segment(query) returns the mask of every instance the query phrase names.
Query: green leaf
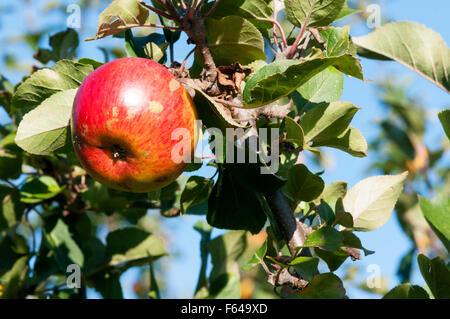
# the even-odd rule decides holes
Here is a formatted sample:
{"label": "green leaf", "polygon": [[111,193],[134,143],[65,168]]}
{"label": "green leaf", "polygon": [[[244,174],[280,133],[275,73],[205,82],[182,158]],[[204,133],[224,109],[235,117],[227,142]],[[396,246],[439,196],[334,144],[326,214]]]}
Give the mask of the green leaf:
{"label": "green leaf", "polygon": [[240,279],[238,275],[234,274],[225,273],[211,281],[210,288],[210,294],[209,298],[222,299],[237,299],[241,297]]}
{"label": "green leaf", "polygon": [[416,247],[411,248],[406,254],[403,255],[401,259],[397,269],[397,273],[396,273],[401,283],[407,283],[411,281],[412,271],[413,267],[413,263],[414,257],[416,253]]}
{"label": "green leaf", "polygon": [[[265,60],[266,58],[264,51],[264,41],[261,33],[254,25],[244,18],[237,16],[228,16],[218,20],[210,18],[205,20],[207,42],[215,62],[218,66],[223,65],[230,65],[236,62],[245,65],[257,60]],[[200,54],[196,54],[196,60],[200,58]]]}
{"label": "green leaf", "polygon": [[319,248],[314,248],[315,255],[316,255],[326,263],[330,271],[335,271],[346,261],[349,256],[349,254],[345,251],[341,249],[334,251],[329,251],[323,250]]}
{"label": "green leaf", "polygon": [[388,139],[394,143],[408,158],[413,159],[416,155],[414,147],[406,131],[398,126],[399,125],[386,121],[382,121],[381,125]]}
{"label": "green leaf", "polygon": [[305,22],[309,26],[326,26],[332,23],[337,18],[345,4],[345,0],[285,0],[286,14],[286,18],[293,24],[298,27],[302,27]]}
{"label": "green leaf", "polygon": [[55,65],[54,70],[48,69],[42,69],[34,73],[21,84],[17,89],[12,99],[12,105],[13,109],[29,108],[34,107],[40,104],[46,99],[55,93],[66,90],[77,89],[85,78],[93,71],[93,67],[90,65],[78,63],[67,60],[61,60]]}
{"label": "green leaf", "polygon": [[239,268],[236,261],[243,253],[246,247],[246,232],[242,231],[231,231],[208,242],[207,248],[211,256],[211,262],[213,266],[210,275],[210,293],[213,298],[240,298],[240,291]]}
{"label": "green leaf", "polygon": [[250,108],[255,107],[259,107],[273,102],[292,93],[299,87],[308,82],[312,77],[342,60],[345,56],[328,57],[322,55],[301,61],[297,60],[278,60],[264,66],[252,75],[248,80],[243,92],[243,98],[245,106]]}
{"label": "green leaf", "polygon": [[334,223],[335,219],[335,215],[333,210],[328,203],[322,200],[321,199],[321,203],[317,206],[317,212],[322,220],[328,225],[332,225]]}
{"label": "green leaf", "polygon": [[353,127],[349,126],[347,130],[342,133],[338,136],[330,139],[312,143],[312,147],[318,147],[323,146],[335,148],[343,151],[353,156],[358,157],[367,157],[368,146],[366,141],[364,137],[361,132],[357,129]]}
{"label": "green leaf", "polygon": [[310,282],[312,281],[317,271],[319,260],[318,258],[310,257],[297,257],[289,263],[290,267],[291,265],[301,277],[302,278]]}
{"label": "green leaf", "polygon": [[288,180],[283,188],[285,195],[294,203],[298,203],[299,201],[303,201],[308,202],[313,200],[319,196],[322,192],[324,188],[324,183],[321,177],[310,172],[306,166],[302,164],[298,164],[293,166],[288,173]]}
{"label": "green leaf", "polygon": [[152,299],[159,299],[161,298],[158,283],[156,279],[154,268],[153,264],[152,266],[151,264],[149,268],[150,278],[150,290],[148,293],[149,298]]}
{"label": "green leaf", "polygon": [[211,262],[213,266],[209,279],[213,280],[221,275],[226,273],[239,274],[239,269],[236,263],[237,259],[242,255],[246,247],[246,231],[230,231],[209,241],[207,248],[211,256]]}
{"label": "green leaf", "polygon": [[129,200],[123,196],[117,195],[112,195],[107,187],[95,181],[82,191],[82,198],[89,206],[89,207],[97,212],[102,212],[109,215],[115,212],[118,212],[126,208],[129,204]]}
{"label": "green leaf", "polygon": [[286,137],[286,141],[296,143],[298,147],[303,147],[304,145],[304,135],[303,130],[300,125],[291,118],[287,116],[285,119]]}
{"label": "green leaf", "polygon": [[17,189],[11,188],[5,185],[0,185],[0,230],[6,229],[11,227],[17,224],[21,219],[25,206],[20,200],[20,194]]}
{"label": "green leaf", "polygon": [[88,58],[82,58],[78,60],[78,63],[87,65],[91,65],[92,66],[94,70],[98,68],[104,64],[104,63]]}
{"label": "green leaf", "polygon": [[406,22],[387,23],[366,36],[353,38],[353,40],[359,48],[358,53],[365,57],[378,59],[380,58],[394,60],[406,66],[432,82],[450,94],[450,80],[448,70],[450,63],[450,51],[441,36],[434,31],[418,23]]}
{"label": "green leaf", "polygon": [[[341,212],[337,211],[336,213],[335,222],[337,225],[341,225],[345,227],[346,228],[352,229],[354,227],[353,220],[353,216],[349,213],[345,212]],[[343,201],[341,200],[340,200],[341,202]]]}
{"label": "green leaf", "polygon": [[214,183],[213,179],[201,177],[202,176],[191,176],[186,183],[185,187],[181,195],[180,203],[181,209],[183,214],[187,212],[189,208],[200,204],[203,202],[207,201],[212,190]]}
{"label": "green leaf", "polygon": [[314,277],[313,281],[303,290],[296,296],[301,299],[343,299],[346,292],[342,282],[337,276],[331,273],[323,273],[325,274],[320,274]]}
{"label": "green leaf", "polygon": [[240,164],[232,164],[224,168],[219,174],[219,178],[213,189],[208,201],[208,207],[207,220],[210,225],[218,228],[240,230],[248,230],[254,234],[258,233],[264,225],[267,219],[260,201],[260,195],[255,192],[248,183],[249,180],[241,175],[233,174],[231,167]]}
{"label": "green leaf", "polygon": [[344,78],[343,74],[334,67],[330,66],[314,76],[296,90],[300,94],[300,98],[297,99],[295,104],[299,114],[307,111],[316,105],[323,102],[331,102],[339,100],[342,94],[343,90]]}
{"label": "green leaf", "polygon": [[436,198],[432,201],[428,199],[423,197],[419,197],[420,207],[427,221],[435,233],[439,238],[446,248],[449,253],[450,251],[450,197],[443,195]]}
{"label": "green leaf", "polygon": [[345,0],[344,6],[343,7],[339,14],[336,18],[335,21],[336,21],[348,16],[361,11],[362,10],[358,10],[348,7],[348,2],[349,1]]}
{"label": "green leaf", "polygon": [[416,285],[412,285],[409,283],[404,283],[406,284],[402,284],[395,287],[386,294],[383,298],[384,299],[429,299],[429,296],[427,292],[421,287]]}
{"label": "green leaf", "polygon": [[443,110],[445,111],[441,111],[438,115],[440,121],[448,138],[450,139],[450,110]]}
{"label": "green leaf", "polygon": [[433,295],[437,299],[450,299],[450,271],[448,267],[443,260],[438,257],[431,260],[427,258],[427,257],[420,253],[417,258],[419,266],[421,273]]}
{"label": "green leaf", "polygon": [[360,62],[356,57],[357,49],[349,35],[349,26],[345,27],[327,27],[324,31],[323,29],[319,31],[320,35],[326,46],[325,55],[329,57],[339,56],[341,57],[334,65],[337,70],[364,81],[363,71]]}
{"label": "green leaf", "polygon": [[339,233],[341,233],[343,237],[343,241],[342,246],[345,247],[355,248],[363,250],[366,256],[367,256],[372,254],[376,252],[368,250],[363,247],[360,240],[353,232],[349,231],[342,231]]}
{"label": "green leaf", "polygon": [[376,229],[385,224],[389,218],[393,210],[398,198],[402,191],[404,182],[408,174],[408,172],[397,175],[393,175],[375,176],[367,178],[359,182],[349,190],[343,201],[343,205],[346,211],[352,214],[354,222],[354,228],[363,231],[368,231]]}
{"label": "green leaf", "polygon": [[348,53],[354,53],[351,40],[349,36],[349,32],[350,28],[348,25],[344,27],[328,27],[324,30],[320,30],[320,35],[326,46],[325,52],[327,56],[337,56],[342,55]]}
{"label": "green leaf", "polygon": [[[22,153],[15,150],[10,150],[16,148],[11,145],[5,147],[2,144],[2,148],[0,150],[0,179],[5,180],[10,179],[14,179],[18,178],[21,174],[22,170]],[[4,139],[1,141],[4,142]]]}
{"label": "green leaf", "polygon": [[52,249],[55,253],[57,261],[61,271],[65,273],[68,265],[75,263],[82,268],[84,265],[84,257],[83,253],[77,243],[75,242],[67,224],[61,219],[58,220],[54,228],[49,232],[45,234],[46,238]]}
{"label": "green leaf", "polygon": [[247,264],[242,267],[243,270],[249,270],[253,268],[257,265],[263,262],[265,256],[267,252],[267,241],[265,241],[261,247],[256,251],[254,255],[247,263]]}
{"label": "green leaf", "polygon": [[[228,16],[239,16],[243,18],[247,19],[253,23],[256,27],[261,28],[265,28],[267,29],[272,27],[272,24],[270,23],[258,20],[262,18],[265,19],[271,19],[273,12],[272,8],[268,2],[264,0],[221,0],[218,4],[211,18],[222,18]],[[212,5],[212,2],[204,6],[204,10],[209,11]]]}
{"label": "green leaf", "polygon": [[78,34],[75,30],[71,29],[67,29],[66,31],[59,32],[50,37],[49,42],[52,50],[41,49],[36,53],[35,58],[43,64],[47,64],[51,60],[56,62],[63,59],[73,59],[75,56],[75,51],[79,44]]}
{"label": "green leaf", "polygon": [[331,185],[325,184],[324,189],[320,197],[323,198],[333,209],[336,205],[336,203],[339,198],[344,198],[347,192],[347,184],[348,183],[339,181],[340,182],[333,182]]}
{"label": "green leaf", "polygon": [[312,232],[306,239],[302,247],[317,247],[326,250],[330,251],[334,251],[338,249],[342,246],[344,236],[340,232],[333,228],[329,226],[325,226]]}
{"label": "green leaf", "polygon": [[[187,181],[189,177],[185,175],[180,175],[177,180],[172,183],[164,188],[160,190],[158,197],[161,199],[161,214],[164,216],[171,216],[175,211],[178,215],[181,210],[181,196],[184,189]],[[200,212],[192,211],[202,207],[203,203],[202,204],[189,208],[187,214],[195,213],[202,214],[206,213],[207,207],[204,207]]]}
{"label": "green leaf", "polygon": [[151,42],[149,42],[145,45],[144,50],[145,56],[157,62],[162,63],[165,61],[166,55],[166,50],[169,45],[169,43],[164,43],[160,45],[155,44],[157,43]]}
{"label": "green leaf", "polygon": [[10,111],[10,105],[12,96],[14,91],[14,87],[12,85],[6,78],[1,75],[0,76],[0,106],[3,106],[5,110],[9,113]]}
{"label": "green leaf", "polygon": [[149,11],[136,0],[116,0],[111,3],[102,12],[99,17],[96,36],[86,39],[86,41],[95,40],[118,33],[121,31],[142,25],[148,24]]}
{"label": "green leaf", "polygon": [[128,57],[134,57],[149,58],[157,62],[163,63],[166,54],[165,52],[170,43],[161,41],[160,34],[151,33],[147,36],[143,37],[134,37],[132,31],[129,29],[125,31],[125,50]]}
{"label": "green leaf", "polygon": [[25,296],[19,296],[20,289],[23,282],[26,278],[28,271],[28,256],[23,256],[16,261],[11,269],[0,277],[0,282],[5,283],[6,287],[0,296],[3,299],[9,299],[22,298]]}
{"label": "green leaf", "polygon": [[94,284],[94,288],[106,299],[123,299],[123,295],[120,280],[120,275],[122,274],[112,271],[104,271],[90,277],[90,279]]}
{"label": "green leaf", "polygon": [[43,103],[25,115],[19,125],[15,141],[19,147],[32,154],[43,155],[48,155],[55,151],[65,146],[68,136],[68,130],[69,122],[71,117],[73,101],[78,89],[72,89],[59,92],[46,99]]}
{"label": "green leaf", "polygon": [[122,228],[109,233],[106,239],[106,249],[107,253],[111,258],[110,265],[115,265],[123,263],[127,263],[127,266],[134,266],[132,265],[147,263],[168,254],[162,242],[157,236],[140,229],[132,227],[128,227],[126,228]]}
{"label": "green leaf", "polygon": [[314,141],[312,142],[319,143],[339,136],[347,130],[350,123],[358,109],[359,108],[348,102],[338,101],[336,102],[326,103],[318,105],[303,115],[300,119],[299,123],[303,129],[305,136],[305,142]]}
{"label": "green leaf", "polygon": [[33,178],[28,180],[20,189],[21,201],[25,203],[38,203],[44,200],[49,199],[54,197],[64,190],[65,186],[60,187],[57,182],[53,177],[49,176],[40,176],[37,178]]}
{"label": "green leaf", "polygon": [[26,239],[21,235],[14,232],[9,231],[3,233],[0,237],[0,274],[10,270],[14,265],[17,260],[23,256],[29,254],[29,250]]}

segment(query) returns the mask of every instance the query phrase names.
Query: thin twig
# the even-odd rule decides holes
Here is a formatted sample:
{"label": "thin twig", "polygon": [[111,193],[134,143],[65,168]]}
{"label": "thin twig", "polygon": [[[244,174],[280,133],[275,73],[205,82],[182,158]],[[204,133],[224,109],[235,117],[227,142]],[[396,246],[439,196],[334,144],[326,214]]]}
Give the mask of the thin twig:
{"label": "thin twig", "polygon": [[181,75],[184,72],[185,66],[189,57],[191,56],[194,51],[195,53],[195,49],[197,48],[193,48],[187,55],[183,61],[181,66],[179,70]]}
{"label": "thin twig", "polygon": [[171,20],[173,20],[173,17],[170,15],[160,10],[149,5],[142,1],[140,1],[140,4],[152,11],[158,14],[159,15]]}
{"label": "thin twig", "polygon": [[306,33],[306,38],[304,42],[301,47],[300,58],[303,58],[306,50],[311,38],[309,32]]}
{"label": "thin twig", "polygon": [[297,38],[291,48],[291,49],[288,54],[288,58],[291,58],[294,54],[301,40],[302,40],[308,24],[311,13],[311,10],[306,17],[299,34]]}
{"label": "thin twig", "polygon": [[[276,29],[276,25],[274,24],[272,29],[273,33],[273,38],[277,53],[279,51],[278,36],[277,38]],[[273,8],[273,20],[276,21],[277,17],[277,3],[278,2],[274,1]],[[275,54],[276,56],[276,53]]]}
{"label": "thin twig", "polygon": [[260,263],[261,265],[268,276],[269,276],[273,275],[268,268],[264,261],[261,258]]}
{"label": "thin twig", "polygon": [[212,97],[212,99],[216,102],[229,106],[242,109],[247,109],[244,105],[235,103],[225,100],[218,98]]}
{"label": "thin twig", "polygon": [[220,2],[220,0],[216,0],[215,2],[208,13],[205,16],[205,18],[207,18],[214,14],[215,10],[217,6]]}
{"label": "thin twig", "polygon": [[261,18],[257,18],[257,20],[269,22],[273,24],[277,27],[280,33],[283,43],[287,48],[287,40],[285,36],[284,29],[283,31],[281,24],[280,26],[279,22],[273,19]]}
{"label": "thin twig", "polygon": [[157,0],[160,4],[166,8],[171,16],[173,17],[173,21],[174,20],[180,24],[182,24],[182,19],[180,15],[176,9],[173,5],[171,1],[167,0]]}
{"label": "thin twig", "polygon": [[180,0],[180,3],[183,10],[187,10],[187,6],[185,2],[183,1],[185,0]]}

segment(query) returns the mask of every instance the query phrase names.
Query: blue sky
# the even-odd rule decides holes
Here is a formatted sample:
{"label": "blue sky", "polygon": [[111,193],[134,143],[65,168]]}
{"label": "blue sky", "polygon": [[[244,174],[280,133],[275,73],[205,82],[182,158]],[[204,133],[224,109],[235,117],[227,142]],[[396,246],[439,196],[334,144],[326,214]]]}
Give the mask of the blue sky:
{"label": "blue sky", "polygon": [[[395,74],[398,78],[412,81],[411,92],[422,98],[431,119],[436,118],[437,111],[450,107],[450,99],[446,93],[407,68],[392,62],[379,62],[362,59],[365,77],[374,81],[366,82],[346,77],[342,99],[350,102],[363,109],[356,115],[352,125],[361,131],[369,142],[378,135],[376,120],[380,118],[384,111],[377,99],[374,82],[385,76]],[[201,218],[193,216],[185,216],[175,219],[163,220],[162,230],[171,237],[169,247],[170,251],[176,253],[177,257],[167,257],[162,261],[167,268],[167,288],[165,297],[183,298],[192,296],[195,286],[200,265],[199,250],[199,235],[191,228]],[[23,7],[22,1],[12,0],[3,0],[0,5],[7,8],[7,12],[0,12],[0,55],[9,54],[29,65],[35,62],[32,57],[34,52],[20,42],[7,42],[6,38],[12,35],[17,35],[49,26],[51,34],[64,29],[66,16],[51,11],[45,14],[35,14],[38,8],[44,8],[46,4],[53,1],[37,0]],[[358,233],[364,246],[377,253],[353,264],[361,268],[359,280],[364,280],[367,275],[366,270],[369,265],[376,264],[380,266],[382,276],[388,277],[390,288],[397,284],[396,271],[401,257],[411,248],[409,240],[400,229],[396,219],[393,215],[386,225],[369,233]],[[416,21],[440,33],[447,45],[450,39],[450,30],[448,22],[448,12],[450,12],[450,1],[444,0],[423,1],[419,0],[386,0],[380,2],[383,15],[395,21]],[[340,151],[326,151],[333,165],[327,169],[323,177],[326,183],[341,180],[348,181],[350,188],[360,180],[369,176],[367,169],[373,161],[370,156],[364,159],[356,158]],[[98,47],[121,45],[121,40],[110,38],[92,42],[81,42],[78,57],[87,57],[103,61],[103,54]],[[83,39],[94,34],[99,10],[90,10],[83,13],[80,32]],[[426,145],[432,146],[440,144],[443,135],[435,119],[427,124]],[[6,68],[0,58],[0,73],[16,84],[28,71],[20,72]],[[125,296],[130,298],[134,297],[131,291],[130,283],[135,274],[131,269],[122,278]],[[175,60],[182,61],[190,48],[182,40],[176,45]],[[360,24],[351,26],[351,36],[366,35],[371,30]],[[349,288],[348,295],[352,298],[375,297],[357,289]],[[411,282],[422,285],[423,281],[416,267]],[[212,177],[213,169],[202,169],[201,174]],[[40,41],[40,47],[47,47],[48,35]],[[8,120],[0,111],[0,123],[4,123]],[[67,5],[73,1],[59,1]],[[345,265],[351,265],[352,261],[347,261]],[[92,291],[89,296],[97,297]],[[222,233],[215,230],[214,235]],[[341,23],[350,23],[348,19]]]}

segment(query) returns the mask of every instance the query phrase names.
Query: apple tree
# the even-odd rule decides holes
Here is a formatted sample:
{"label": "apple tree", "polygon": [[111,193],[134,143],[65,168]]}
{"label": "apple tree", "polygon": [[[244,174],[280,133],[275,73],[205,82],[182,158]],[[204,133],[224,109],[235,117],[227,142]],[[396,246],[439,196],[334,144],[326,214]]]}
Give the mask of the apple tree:
{"label": "apple tree", "polygon": [[[402,218],[409,213],[423,220],[443,258],[419,255],[418,263],[429,290],[405,282],[388,293],[386,298],[450,298],[450,273],[445,260],[450,245],[448,185],[444,186],[435,200],[417,196],[418,188],[411,186],[418,174],[426,179],[425,172],[445,150],[445,146],[432,156],[422,147],[422,109],[387,83],[382,98],[399,122],[387,117],[382,123],[385,134],[374,147],[381,154],[376,164],[385,174],[365,178],[349,189],[343,180],[326,184],[322,177],[327,171],[316,172],[306,165],[303,157],[322,158],[321,148],[339,149],[358,159],[367,156],[368,145],[360,130],[350,124],[362,107],[341,99],[345,75],[366,81],[359,57],[400,62],[449,93],[450,52],[440,35],[420,24],[409,22],[388,23],[364,36],[351,38],[349,26],[335,27],[334,22],[358,12],[344,0],[172,0],[114,0],[99,15],[97,33],[86,41],[99,41],[110,36],[122,38],[126,56],[150,59],[163,65],[182,83],[192,97],[214,157],[194,157],[183,174],[168,186],[150,193],[125,192],[108,188],[92,178],[77,159],[71,139],[70,124],[74,98],[84,79],[105,63],[88,58],[77,58],[78,34],[69,28],[50,37],[50,49],[39,49],[34,57],[47,67],[37,69],[15,86],[2,77],[0,84],[0,103],[11,118],[11,124],[1,127],[0,174],[0,294],[7,298],[86,298],[86,287],[93,287],[106,298],[123,298],[120,275],[131,267],[148,267],[145,297],[161,297],[155,266],[168,254],[158,225],[144,222],[147,211],[159,211],[161,218],[177,218],[184,214],[204,215],[204,221],[194,226],[201,236],[200,248],[201,262],[194,298],[225,298],[256,297],[247,287],[254,277],[262,296],[290,298],[346,298],[343,280],[334,273],[348,258],[354,261],[373,253],[358,237],[358,232],[372,231],[384,225],[394,211]],[[183,33],[193,48],[184,61],[174,61],[174,44],[183,39]],[[420,247],[413,218],[405,218],[402,226],[414,241],[414,250]],[[450,110],[439,112],[443,135],[450,136]],[[217,172],[211,178],[196,173],[206,164]],[[214,239],[211,232],[214,228],[229,230]],[[135,30],[147,28],[155,31],[138,37]],[[327,272],[317,271],[320,260],[327,265]],[[383,145],[394,145],[395,153],[387,152]],[[30,223],[30,214],[38,216],[38,223]],[[243,161],[237,162],[238,151],[243,151]],[[260,132],[270,132],[265,140]],[[98,234],[106,231],[105,241]],[[252,146],[256,140],[258,153]]]}

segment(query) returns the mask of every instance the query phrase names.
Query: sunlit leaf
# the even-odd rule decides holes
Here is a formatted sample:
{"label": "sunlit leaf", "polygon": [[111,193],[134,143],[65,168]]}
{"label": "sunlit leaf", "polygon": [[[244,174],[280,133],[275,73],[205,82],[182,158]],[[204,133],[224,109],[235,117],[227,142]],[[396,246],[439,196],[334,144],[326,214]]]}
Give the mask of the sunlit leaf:
{"label": "sunlit leaf", "polygon": [[326,26],[333,22],[339,15],[345,3],[345,0],[286,0],[284,1],[286,8],[286,18],[293,24],[298,27],[301,27],[305,22],[309,26]]}
{"label": "sunlit leaf", "polygon": [[303,299],[341,299],[345,297],[346,292],[342,282],[335,274],[329,273],[323,273],[325,274],[320,274],[314,277],[313,281],[304,289],[299,293],[297,295],[298,298]]}
{"label": "sunlit leaf", "polygon": [[399,175],[374,176],[367,178],[359,182],[350,189],[343,200],[345,211],[351,213],[354,220],[354,228],[358,230],[367,231],[373,230],[382,226],[387,222],[393,210],[399,196],[402,191],[404,182],[407,176],[407,172]]}
{"label": "sunlit leaf", "polygon": [[101,13],[99,17],[96,35],[85,40],[94,40],[118,33],[120,31],[146,24],[148,21],[149,15],[149,11],[136,0],[115,0]]}
{"label": "sunlit leaf", "polygon": [[237,16],[229,16],[218,20],[210,18],[205,20],[206,32],[206,36],[211,53],[217,65],[230,65],[236,62],[245,65],[257,60],[265,60],[266,58],[264,51],[264,41],[261,33],[254,25],[245,19]]}
{"label": "sunlit leaf", "polygon": [[88,74],[89,75],[93,70],[92,65],[77,63],[67,60],[61,60],[55,65],[54,69],[43,69],[36,72],[19,85],[12,99],[12,105],[13,109],[17,109],[36,106],[40,104],[46,99],[55,93],[66,90],[77,89]]}
{"label": "sunlit leaf", "polygon": [[395,287],[386,294],[383,298],[384,299],[429,299],[429,296],[427,292],[421,287],[416,285],[412,285],[409,283],[404,283],[406,284],[402,284]]}
{"label": "sunlit leaf", "polygon": [[49,199],[54,197],[64,190],[65,186],[61,187],[53,177],[43,175],[36,178],[32,178],[27,181],[20,189],[21,201],[25,203],[38,203],[44,200]]}
{"label": "sunlit leaf", "polygon": [[20,123],[15,140],[18,146],[31,154],[48,155],[64,146],[67,140],[69,122],[71,117],[73,102],[78,89],[72,89],[59,92],[46,99],[43,103],[25,115]]}
{"label": "sunlit leaf", "polygon": [[420,253],[417,259],[419,265],[420,271],[433,295],[437,299],[450,299],[450,272],[449,268],[441,258],[437,257],[430,259]]}
{"label": "sunlit leaf", "polygon": [[450,252],[450,197],[443,195],[436,198],[432,201],[428,199],[423,197],[419,197],[420,207],[427,221],[430,225],[434,232],[439,238],[449,252]]}
{"label": "sunlit leaf", "polygon": [[358,54],[365,57],[377,59],[387,59],[394,60],[406,66],[432,82],[450,94],[450,77],[449,73],[450,57],[450,51],[441,36],[434,31],[418,23],[406,22],[387,23],[366,36],[353,38],[354,43],[359,47]]}

